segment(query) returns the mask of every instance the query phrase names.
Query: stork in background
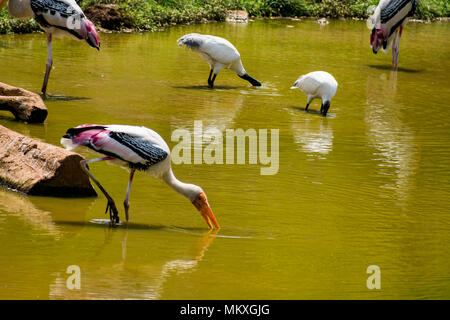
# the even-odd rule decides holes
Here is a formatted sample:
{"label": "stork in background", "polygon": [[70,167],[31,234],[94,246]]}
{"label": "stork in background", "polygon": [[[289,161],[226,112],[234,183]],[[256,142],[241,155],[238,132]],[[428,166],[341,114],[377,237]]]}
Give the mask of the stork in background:
{"label": "stork in background", "polygon": [[368,27],[372,29],[370,39],[371,48],[375,54],[381,49],[386,53],[388,52],[390,46],[392,45],[392,66],[394,70],[398,70],[399,45],[404,26],[406,25],[408,18],[414,14],[417,4],[417,0],[381,0],[375,10],[374,14],[368,18],[367,23]]}
{"label": "stork in background", "polygon": [[129,221],[129,198],[133,177],[136,170],[143,171],[163,180],[174,190],[187,198],[198,209],[210,228],[220,228],[209,204],[206,195],[200,186],[184,183],[176,178],[171,168],[171,159],[169,147],[160,135],[154,131],[145,127],[122,125],[103,125],[85,124],[67,130],[60,143],[70,150],[80,146],[85,146],[104,155],[103,157],[81,161],[82,168],[86,172],[107,198],[107,205],[105,214],[109,209],[111,222],[114,224],[119,222],[118,211],[112,198],[90,172],[87,165],[94,162],[103,161],[109,161],[114,164],[130,169],[130,175],[124,205],[126,220]]}
{"label": "stork in background", "polygon": [[337,90],[337,82],[334,77],[330,74],[326,72],[322,71],[315,71],[299,77],[294,84],[290,89],[299,89],[307,95],[307,104],[304,111],[307,111],[309,106],[313,99],[317,98],[321,98],[322,102],[320,113],[325,117],[330,107],[331,100],[334,96]]}
{"label": "stork in background", "polygon": [[233,70],[241,78],[250,82],[254,86],[261,86],[260,82],[249,75],[248,75],[243,66],[240,55],[236,48],[227,40],[220,37],[195,33],[187,34],[178,39],[177,42],[180,47],[184,45],[193,51],[198,53],[210,66],[210,72],[208,80],[208,86],[212,89],[217,75],[222,68],[227,68]]}
{"label": "stork in background", "polygon": [[[59,37],[67,36],[75,39],[84,40],[91,46],[99,50],[100,44],[97,32],[93,23],[88,20],[81,9],[74,0],[9,0],[8,7],[9,13],[16,18],[34,18],[41,28],[45,31],[47,40],[47,57],[46,70],[41,91],[44,96],[46,93],[48,81],[53,62],[52,51],[52,36]],[[5,5],[8,0],[0,0],[0,9]]]}

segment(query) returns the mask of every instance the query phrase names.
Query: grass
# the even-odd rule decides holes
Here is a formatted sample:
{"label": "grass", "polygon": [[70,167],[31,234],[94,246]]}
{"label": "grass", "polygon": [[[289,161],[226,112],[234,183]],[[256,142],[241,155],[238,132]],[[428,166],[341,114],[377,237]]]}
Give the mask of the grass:
{"label": "grass", "polygon": [[[275,16],[294,17],[305,16],[337,18],[342,17],[348,18],[352,17],[364,19],[368,17],[368,8],[377,4],[379,0],[343,0],[339,1],[333,0],[76,0],[83,9],[96,4],[116,4],[123,17],[123,26],[137,30],[154,30],[177,24],[202,23],[208,21],[224,21],[228,10],[246,10],[252,17],[270,17]],[[419,0],[416,16],[419,19],[432,20],[439,17],[450,17],[450,2],[446,0]],[[0,13],[0,33],[25,33],[37,31],[39,27],[33,19],[18,20],[10,17],[5,7]]]}

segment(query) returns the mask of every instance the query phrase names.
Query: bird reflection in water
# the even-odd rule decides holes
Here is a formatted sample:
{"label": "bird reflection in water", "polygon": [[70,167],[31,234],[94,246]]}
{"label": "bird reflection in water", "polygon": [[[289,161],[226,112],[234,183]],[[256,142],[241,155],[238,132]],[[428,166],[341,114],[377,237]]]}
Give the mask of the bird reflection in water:
{"label": "bird reflection in water", "polygon": [[[159,299],[163,298],[165,284],[169,279],[188,272],[194,272],[204,257],[208,249],[216,237],[218,230],[209,230],[199,235],[191,229],[182,229],[166,227],[148,227],[150,232],[158,233],[156,236],[165,235],[160,243],[152,242],[152,247],[157,248],[153,253],[149,248],[149,252],[144,254],[135,252],[136,247],[128,248],[128,237],[135,239],[130,244],[134,247],[137,234],[140,229],[146,226],[132,224],[122,228],[105,228],[105,239],[103,243],[90,259],[88,268],[80,264],[82,281],[80,290],[69,290],[66,285],[68,274],[63,270],[54,273],[55,281],[49,285],[49,299]],[[164,261],[168,255],[174,256],[173,252],[161,254],[168,242],[167,237],[179,242],[181,237],[170,237],[170,233],[182,230],[188,236],[180,247],[185,247],[176,251],[177,256]],[[121,253],[119,262],[107,265],[103,263],[104,259],[98,259],[98,257],[107,253],[110,247],[116,253],[117,241],[121,244]],[[116,259],[114,254],[109,260]],[[121,239],[116,238],[120,234]],[[164,234],[158,232],[163,230]],[[133,251],[129,255],[129,250]]]}

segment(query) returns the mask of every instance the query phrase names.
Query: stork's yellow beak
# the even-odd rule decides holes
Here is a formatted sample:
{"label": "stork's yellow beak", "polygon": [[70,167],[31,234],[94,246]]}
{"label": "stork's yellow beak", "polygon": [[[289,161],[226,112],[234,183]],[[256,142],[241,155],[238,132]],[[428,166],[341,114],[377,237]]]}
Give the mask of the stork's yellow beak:
{"label": "stork's yellow beak", "polygon": [[204,218],[210,229],[214,228],[219,229],[220,227],[207,200],[206,194],[204,193],[200,193],[193,202],[194,206],[199,210],[203,218]]}
{"label": "stork's yellow beak", "polygon": [[0,0],[0,10],[4,7],[8,0]]}

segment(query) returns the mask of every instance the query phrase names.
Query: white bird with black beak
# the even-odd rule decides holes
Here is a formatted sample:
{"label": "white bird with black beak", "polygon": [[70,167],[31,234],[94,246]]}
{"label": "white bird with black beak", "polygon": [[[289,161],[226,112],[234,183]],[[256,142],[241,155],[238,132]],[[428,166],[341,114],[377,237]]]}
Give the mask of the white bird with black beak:
{"label": "white bird with black beak", "polygon": [[[41,91],[45,96],[48,81],[53,62],[52,51],[52,36],[61,37],[66,36],[80,40],[84,40],[92,47],[99,49],[100,45],[98,34],[93,23],[87,19],[82,10],[74,0],[9,0],[8,7],[9,13],[16,18],[34,18],[41,28],[46,32],[47,40],[47,57],[46,70]],[[0,0],[0,9],[5,5],[8,0]]]}
{"label": "white bird with black beak", "polygon": [[119,222],[118,211],[112,198],[90,172],[87,165],[94,162],[107,161],[130,170],[130,175],[124,203],[126,220],[129,221],[129,198],[133,177],[136,170],[143,171],[163,180],[175,191],[186,197],[198,209],[210,228],[220,228],[202,188],[196,185],[181,182],[175,176],[171,168],[170,148],[158,133],[145,127],[122,125],[106,125],[84,124],[67,130],[66,134],[62,137],[61,142],[67,149],[72,150],[79,146],[84,146],[105,155],[104,157],[81,161],[82,168],[90,177],[108,200],[105,214],[109,210],[111,222],[114,224]]}
{"label": "white bird with black beak", "polygon": [[299,77],[292,87],[289,89],[299,89],[307,95],[307,104],[304,111],[307,111],[309,106],[313,99],[320,98],[322,101],[320,112],[325,117],[330,107],[331,100],[334,96],[337,90],[338,84],[334,77],[330,74],[326,72],[322,71],[315,71]]}
{"label": "white bird with black beak", "polygon": [[220,37],[195,33],[187,34],[178,39],[177,42],[180,47],[184,45],[193,51],[198,53],[210,66],[210,72],[208,80],[208,86],[212,89],[217,75],[221,69],[226,68],[233,70],[241,78],[250,82],[254,86],[261,86],[260,82],[249,75],[247,73],[243,66],[240,55],[236,48],[227,40]]}
{"label": "white bird with black beak", "polygon": [[398,67],[399,46],[403,28],[407,22],[409,17],[413,15],[417,6],[417,0],[381,0],[375,10],[372,16],[369,17],[367,21],[367,26],[371,29],[370,44],[372,49],[375,54],[381,49],[386,53],[387,53],[392,43],[392,66],[395,71]]}

